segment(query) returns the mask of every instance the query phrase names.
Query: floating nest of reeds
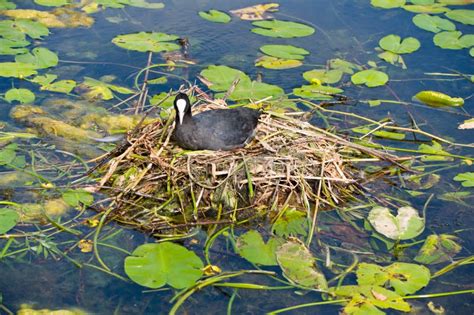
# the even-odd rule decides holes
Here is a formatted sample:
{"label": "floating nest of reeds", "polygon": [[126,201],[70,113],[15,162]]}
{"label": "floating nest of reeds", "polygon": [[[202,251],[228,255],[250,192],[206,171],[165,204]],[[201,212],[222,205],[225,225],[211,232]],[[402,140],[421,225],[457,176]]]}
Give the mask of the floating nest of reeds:
{"label": "floating nest of reeds", "polygon": [[[128,135],[125,143],[110,153],[107,164],[101,166],[105,173],[98,187],[109,195],[114,195],[112,203],[114,219],[151,233],[166,230],[184,230],[191,227],[238,222],[275,215],[283,208],[290,207],[303,211],[324,210],[346,202],[358,191],[357,180],[351,161],[356,157],[369,156],[395,163],[388,155],[353,143],[310,124],[306,120],[307,112],[280,113],[265,111],[262,115],[256,131],[255,139],[245,147],[231,151],[185,151],[171,141],[174,117],[170,117],[168,121],[158,121],[139,128]],[[206,109],[200,106],[192,111],[201,111]]]}

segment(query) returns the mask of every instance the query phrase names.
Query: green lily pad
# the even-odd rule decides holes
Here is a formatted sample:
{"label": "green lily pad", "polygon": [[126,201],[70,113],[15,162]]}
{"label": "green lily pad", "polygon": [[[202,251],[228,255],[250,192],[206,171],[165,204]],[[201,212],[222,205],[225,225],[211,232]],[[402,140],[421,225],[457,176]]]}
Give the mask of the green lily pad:
{"label": "green lily pad", "polygon": [[26,161],[24,156],[19,155],[18,156],[16,151],[18,147],[16,144],[10,144],[5,147],[1,149],[0,150],[0,165],[2,165],[19,168],[24,168],[26,164]]}
{"label": "green lily pad", "polygon": [[217,23],[227,23],[231,21],[231,17],[227,14],[224,12],[216,10],[211,10],[207,12],[201,11],[198,13],[200,17],[206,20]]}
{"label": "green lily pad", "polygon": [[62,93],[69,93],[73,90],[77,83],[73,80],[62,80],[54,82],[57,78],[57,75],[50,74],[46,74],[43,76],[36,76],[28,81],[41,85],[40,90],[44,91],[48,91]]}
{"label": "green lily pad", "polygon": [[306,214],[293,208],[285,210],[284,215],[282,215],[273,223],[272,227],[272,231],[278,236],[287,238],[289,236],[306,236],[308,232],[308,222]]}
{"label": "green lily pad", "polygon": [[319,271],[316,265],[316,259],[305,246],[305,245],[295,239],[288,240],[288,241],[279,247],[276,252],[276,258],[281,268],[286,279],[295,284],[305,287],[324,290],[328,288],[326,279],[323,273]]}
{"label": "green lily pad", "polygon": [[370,69],[368,70],[363,70],[358,72],[351,76],[351,80],[354,84],[361,85],[359,84],[364,84],[368,87],[376,87],[384,85],[388,82],[389,78],[387,74],[383,72],[374,69]]}
{"label": "green lily pad", "polygon": [[414,96],[415,99],[430,106],[435,107],[446,107],[444,106],[456,107],[464,105],[464,99],[459,97],[452,97],[443,93],[435,91],[421,91]]}
{"label": "green lily pad", "polygon": [[456,175],[453,179],[456,181],[458,181],[462,182],[462,186],[465,187],[474,187],[474,172],[466,172],[464,173],[460,173]]}
{"label": "green lily pad", "polygon": [[344,73],[349,74],[353,74],[355,69],[356,70],[363,70],[361,69],[363,68],[358,65],[339,58],[337,58],[329,60],[329,65],[331,69],[338,70]]}
{"label": "green lily pad", "polygon": [[255,66],[260,66],[268,69],[272,69],[277,70],[294,68],[298,67],[302,65],[302,63],[300,60],[290,59],[283,59],[270,56],[263,56],[259,58],[255,61]]}
{"label": "green lily pad", "polygon": [[57,65],[59,60],[57,54],[53,52],[46,48],[40,47],[32,49],[32,53],[22,54],[24,55],[18,55],[15,57],[15,61],[21,63],[33,64],[38,69],[53,67]]}
{"label": "green lily pad", "polygon": [[70,3],[72,1],[70,0],[34,0],[35,3],[42,6],[58,7],[63,6]]}
{"label": "green lily pad", "polygon": [[179,50],[180,46],[172,41],[174,41],[179,38],[178,36],[161,33],[152,32],[150,33],[144,32],[135,33],[122,35],[119,35],[112,39],[112,43],[122,48],[142,52],[166,52],[170,51]]}
{"label": "green lily pad", "polygon": [[21,103],[32,103],[35,99],[35,94],[29,90],[27,89],[18,89],[14,88],[9,90],[5,93],[5,99],[10,103],[13,101],[17,101]]}
{"label": "green lily pad", "polygon": [[397,216],[392,215],[388,208],[376,206],[370,211],[368,216],[368,220],[377,232],[393,240],[405,240],[413,238],[419,235],[423,232],[425,225],[425,219],[420,217],[417,210],[409,206],[399,208]]}
{"label": "green lily pad", "polygon": [[49,29],[44,25],[42,23],[30,20],[22,19],[18,19],[20,20],[10,21],[8,22],[12,22],[11,28],[12,28],[25,34],[34,39],[40,39],[44,36],[50,35],[49,34]]}
{"label": "green lily pad", "polygon": [[304,85],[300,87],[293,89],[293,94],[300,97],[316,100],[331,100],[333,97],[333,95],[340,94],[345,92],[341,89],[329,86],[317,85],[313,84],[311,85]]}
{"label": "green lily pad", "polygon": [[73,207],[78,207],[82,204],[86,206],[88,206],[92,204],[94,200],[94,199],[93,195],[89,192],[79,189],[75,189],[77,190],[68,190],[62,193],[62,197],[65,202],[69,205]]}
{"label": "green lily pad", "polygon": [[263,265],[268,266],[272,266],[277,265],[277,262],[275,254],[276,249],[282,242],[282,240],[275,238],[270,238],[266,244],[261,235],[257,231],[251,230],[240,236],[237,240],[237,245],[238,254],[247,260],[255,264]]}
{"label": "green lily pad", "polygon": [[444,49],[449,49],[456,50],[465,48],[469,48],[470,46],[474,45],[474,35],[469,34],[462,36],[462,33],[459,31],[445,31],[436,34],[433,38],[433,42],[438,46]]}
{"label": "green lily pad", "polygon": [[16,4],[7,0],[0,0],[0,10],[7,10],[14,9],[16,8]]}
{"label": "green lily pad", "polygon": [[389,64],[397,65],[397,64],[401,65],[403,69],[407,69],[406,65],[402,56],[398,54],[388,51],[383,51],[382,53],[378,54],[378,57],[385,61],[391,63]]}
{"label": "green lily pad", "polygon": [[201,71],[200,75],[212,84],[207,87],[214,91],[227,91],[232,84],[234,80],[239,79],[241,83],[251,82],[251,80],[245,73],[239,70],[226,66],[220,65],[218,66],[214,65],[210,65],[209,67]]}
{"label": "green lily pad", "polygon": [[452,161],[453,159],[447,151],[443,150],[443,148],[441,144],[435,141],[432,141],[432,145],[425,144],[421,144],[418,148],[418,152],[421,153],[428,154],[428,156],[424,156],[420,159],[423,161]]}
{"label": "green lily pad", "polygon": [[134,250],[131,256],[126,257],[124,265],[125,273],[129,276],[131,280],[143,286],[154,289],[162,287],[167,284],[176,289],[181,289],[193,286],[196,282],[203,274],[203,264],[200,258],[193,252],[180,245],[169,242],[164,242],[160,243],[153,243],[141,245]]}
{"label": "green lily pad", "polygon": [[302,48],[290,45],[265,45],[260,47],[260,50],[267,55],[274,57],[285,59],[302,60],[306,57],[304,56],[309,54],[309,52]]}
{"label": "green lily pad", "polygon": [[402,296],[415,293],[416,292],[427,285],[430,280],[430,273],[429,269],[421,265],[407,263],[397,262],[386,267],[382,267],[374,264],[364,263],[360,263],[356,272],[358,285],[370,285],[385,286],[386,282],[391,287],[393,287],[396,293]]}
{"label": "green lily pad", "polygon": [[20,217],[17,211],[9,208],[0,208],[0,234],[3,234],[7,232],[11,229],[17,224],[20,219]]}
{"label": "green lily pad", "polygon": [[128,88],[108,83],[101,81],[88,77],[84,77],[84,81],[80,86],[88,91],[83,95],[88,99],[98,99],[109,100],[113,98],[113,91],[117,92],[121,94],[132,94],[136,92]]}
{"label": "green lily pad", "polygon": [[405,5],[401,7],[407,11],[417,13],[427,13],[434,14],[443,13],[449,11],[450,9],[444,6],[446,5],[443,4],[434,4],[430,5]]}
{"label": "green lily pad", "polygon": [[446,13],[445,15],[449,18],[455,21],[465,24],[470,25],[474,25],[474,10],[460,9],[458,10],[452,10]]}
{"label": "green lily pad", "polygon": [[427,264],[436,264],[451,261],[453,257],[461,251],[462,247],[456,242],[458,238],[452,235],[446,234],[439,235],[431,235],[427,237],[423,245],[414,260],[420,263]]}
{"label": "green lily pad", "polygon": [[258,21],[251,23],[258,28],[253,28],[251,31],[257,34],[265,36],[274,37],[288,38],[297,37],[303,37],[311,35],[316,31],[311,27],[304,24],[294,22],[277,20],[268,20],[266,21]]}
{"label": "green lily pad", "polygon": [[406,0],[371,0],[371,4],[372,6],[381,8],[385,9],[389,9],[394,8],[401,7],[406,4]]}
{"label": "green lily pad", "polygon": [[455,31],[457,26],[453,23],[447,19],[444,19],[438,16],[431,16],[427,14],[418,14],[411,19],[415,25],[420,28],[434,33],[437,33],[441,31]]}
{"label": "green lily pad", "polygon": [[127,5],[135,7],[150,9],[161,9],[165,7],[164,3],[160,2],[149,2],[145,0],[127,0],[126,3]]}
{"label": "green lily pad", "polygon": [[400,36],[392,34],[382,38],[379,42],[380,47],[385,50],[392,52],[396,54],[405,54],[414,52],[420,48],[420,42],[416,38],[410,37],[401,40]]}
{"label": "green lily pad", "polygon": [[9,77],[24,78],[32,75],[37,74],[36,67],[35,65],[27,63],[15,62],[2,62],[4,63],[0,63],[0,77]]}
{"label": "green lily pad", "polygon": [[333,84],[338,82],[341,80],[343,73],[341,70],[337,69],[332,70],[320,69],[315,69],[313,70],[307,71],[303,73],[303,78],[309,82],[316,85],[321,84]]}
{"label": "green lily pad", "polygon": [[0,38],[0,55],[11,55],[24,54],[28,52],[28,49],[24,48],[30,44],[28,41],[24,40],[13,40],[4,38]]}

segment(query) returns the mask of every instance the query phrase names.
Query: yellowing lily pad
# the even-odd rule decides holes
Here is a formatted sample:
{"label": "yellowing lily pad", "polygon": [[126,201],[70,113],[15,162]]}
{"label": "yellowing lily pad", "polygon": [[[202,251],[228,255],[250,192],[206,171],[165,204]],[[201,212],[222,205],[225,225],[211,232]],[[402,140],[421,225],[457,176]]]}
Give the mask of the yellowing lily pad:
{"label": "yellowing lily pad", "polygon": [[170,51],[179,50],[180,46],[174,42],[179,37],[175,35],[171,35],[163,33],[156,33],[154,32],[150,33],[142,32],[137,33],[121,35],[116,36],[111,42],[120,47],[125,49],[143,52],[166,52]]}
{"label": "yellowing lily pad", "polygon": [[444,262],[451,261],[454,256],[461,251],[462,247],[457,243],[458,238],[452,235],[447,234],[443,234],[439,235],[434,234],[427,237],[423,245],[414,260],[420,263],[427,264],[436,264]]}
{"label": "yellowing lily pad", "polygon": [[276,69],[274,70],[282,69],[286,69],[298,67],[302,65],[302,63],[300,60],[288,59],[284,59],[268,56],[262,56],[255,61],[255,66],[261,66],[268,69]]}
{"label": "yellowing lily pad", "polygon": [[241,20],[252,20],[252,21],[268,19],[274,17],[268,12],[274,12],[278,11],[279,5],[278,3],[267,3],[265,4],[260,4],[240,9],[233,10],[229,11],[234,15],[238,16]]}
{"label": "yellowing lily pad", "polygon": [[282,244],[282,240],[275,238],[270,238],[266,244],[261,235],[257,231],[251,230],[240,236],[237,240],[236,244],[239,255],[251,262],[255,264],[270,266],[278,265],[277,264],[275,253],[277,247]]}
{"label": "yellowing lily pad", "polygon": [[378,207],[373,208],[369,213],[368,220],[377,232],[391,239],[398,240],[405,240],[413,238],[417,236],[423,232],[425,225],[425,219],[420,217],[416,209],[409,206],[402,207],[397,210],[397,216],[392,215],[389,209],[385,207]]}
{"label": "yellowing lily pad", "polygon": [[257,34],[265,36],[274,37],[288,38],[297,37],[303,37],[311,35],[315,32],[314,28],[300,23],[287,21],[275,20],[271,20],[269,21],[261,21],[253,22],[252,24],[258,27],[251,30],[251,31]]}
{"label": "yellowing lily pad", "polygon": [[128,88],[108,83],[101,81],[88,77],[84,77],[84,82],[79,86],[87,91],[83,95],[88,99],[98,99],[109,100],[113,98],[113,91],[117,92],[121,94],[132,94],[136,92]]}
{"label": "yellowing lily pad", "polygon": [[68,28],[81,27],[90,27],[94,22],[93,18],[82,12],[68,8],[57,8],[51,11],[43,11],[27,9],[20,9],[0,11],[0,14],[14,18],[21,19],[25,19],[39,22],[48,27]]}
{"label": "yellowing lily pad", "polygon": [[303,78],[307,81],[313,84],[333,84],[338,82],[341,80],[343,73],[341,70],[314,69],[314,70],[307,71],[303,73]]}

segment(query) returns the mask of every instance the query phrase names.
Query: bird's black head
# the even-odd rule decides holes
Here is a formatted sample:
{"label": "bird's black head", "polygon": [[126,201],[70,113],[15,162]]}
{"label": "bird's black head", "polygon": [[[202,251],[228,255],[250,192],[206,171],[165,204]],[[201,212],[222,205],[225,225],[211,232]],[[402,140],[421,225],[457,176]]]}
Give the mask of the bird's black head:
{"label": "bird's black head", "polygon": [[183,122],[184,116],[191,113],[191,104],[189,99],[187,95],[183,93],[178,93],[174,101],[174,105],[177,115],[177,123],[182,124]]}

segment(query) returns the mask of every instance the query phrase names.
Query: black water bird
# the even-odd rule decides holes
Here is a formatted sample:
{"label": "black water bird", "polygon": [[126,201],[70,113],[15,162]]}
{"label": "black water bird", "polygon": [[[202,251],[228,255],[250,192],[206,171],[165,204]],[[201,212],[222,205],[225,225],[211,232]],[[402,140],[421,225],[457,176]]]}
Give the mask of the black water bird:
{"label": "black water bird", "polygon": [[240,107],[231,109],[215,109],[202,112],[193,116],[191,112],[191,103],[187,95],[183,93],[179,93],[174,100],[174,107],[176,111],[176,122],[173,134],[173,140],[182,148],[194,150],[230,150],[241,147],[248,143],[255,136],[255,131],[261,112],[257,110],[244,107]]}

